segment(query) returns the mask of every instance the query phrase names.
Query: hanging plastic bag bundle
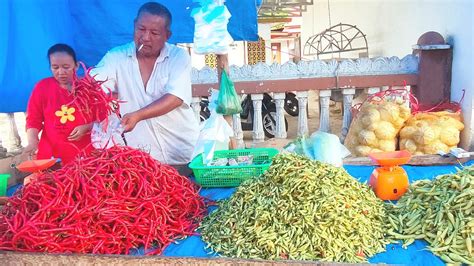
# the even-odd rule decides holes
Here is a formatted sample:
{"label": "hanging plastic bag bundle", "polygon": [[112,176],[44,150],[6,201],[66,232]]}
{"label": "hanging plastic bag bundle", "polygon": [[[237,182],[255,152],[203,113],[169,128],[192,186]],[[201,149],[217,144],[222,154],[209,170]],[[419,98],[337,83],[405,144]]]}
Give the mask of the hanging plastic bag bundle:
{"label": "hanging plastic bag bundle", "polygon": [[233,40],[227,29],[228,22],[231,15],[224,3],[226,1],[220,0],[194,0],[193,2],[199,3],[200,7],[192,9],[191,16],[195,19],[194,45],[194,52],[198,54],[206,54],[210,53],[221,54],[227,54],[229,45],[233,42]]}
{"label": "hanging plastic bag bundle", "polygon": [[225,70],[222,71],[220,88],[219,92],[219,96],[217,102],[216,112],[220,114],[227,115],[240,114],[242,110],[240,99],[235,90],[233,82],[229,78]]}

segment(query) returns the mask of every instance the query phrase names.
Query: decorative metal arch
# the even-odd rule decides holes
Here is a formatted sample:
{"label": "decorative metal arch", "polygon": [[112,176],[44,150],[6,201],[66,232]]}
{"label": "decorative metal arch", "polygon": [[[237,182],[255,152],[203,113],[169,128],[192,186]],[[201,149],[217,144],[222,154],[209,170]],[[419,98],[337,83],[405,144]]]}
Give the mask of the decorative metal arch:
{"label": "decorative metal arch", "polygon": [[330,54],[339,54],[339,58],[341,57],[341,53],[356,51],[364,51],[368,54],[368,46],[366,36],[363,32],[354,25],[340,23],[316,35],[310,37],[305,44],[303,51],[304,55],[316,55],[319,60],[319,55]]}

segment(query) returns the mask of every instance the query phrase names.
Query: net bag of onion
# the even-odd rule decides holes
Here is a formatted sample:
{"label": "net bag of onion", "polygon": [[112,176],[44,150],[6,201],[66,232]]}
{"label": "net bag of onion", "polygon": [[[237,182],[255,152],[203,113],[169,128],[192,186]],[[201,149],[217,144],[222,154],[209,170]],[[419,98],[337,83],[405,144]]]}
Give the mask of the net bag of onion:
{"label": "net bag of onion", "polygon": [[351,125],[347,136],[345,140],[344,144],[355,156],[367,156],[370,152],[393,151],[397,150],[398,138],[398,134],[405,122],[411,115],[410,106],[409,108],[411,95],[406,89],[391,89],[373,95],[356,108],[356,113]]}

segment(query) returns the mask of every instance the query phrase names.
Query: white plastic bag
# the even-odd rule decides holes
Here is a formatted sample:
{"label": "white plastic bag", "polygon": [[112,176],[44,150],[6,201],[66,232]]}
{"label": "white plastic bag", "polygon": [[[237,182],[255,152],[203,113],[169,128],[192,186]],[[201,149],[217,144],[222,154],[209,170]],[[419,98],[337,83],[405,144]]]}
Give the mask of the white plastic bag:
{"label": "white plastic bag", "polygon": [[350,155],[349,150],[342,144],[341,144],[339,139],[336,135],[318,131],[311,135],[312,144],[313,159],[319,161],[331,164],[335,166],[341,167],[343,164],[343,158],[344,158]]}
{"label": "white plastic bag", "polygon": [[233,135],[233,130],[221,114],[216,113],[216,104],[218,93],[218,91],[213,90],[212,94],[209,100],[210,117],[201,124],[200,134],[196,145],[193,154],[193,158],[198,155],[202,153],[203,155],[203,164],[206,165],[213,161],[214,152],[218,150],[228,150],[229,143],[230,139]]}
{"label": "white plastic bag", "polygon": [[226,1],[220,0],[194,0],[194,2],[199,2],[200,6],[192,10],[191,15],[195,19],[194,46],[194,52],[198,54],[206,54],[210,53],[221,54],[227,54],[229,45],[233,42],[233,40],[227,29],[228,22],[231,15],[224,3]]}
{"label": "white plastic bag", "polygon": [[332,134],[319,131],[317,131],[308,138],[304,137],[298,139],[284,147],[285,151],[298,154],[303,155],[311,159],[334,165],[334,166],[341,167],[343,164],[343,159],[350,155],[350,151],[342,144],[340,142],[337,136]]}
{"label": "white plastic bag", "polygon": [[124,132],[124,128],[122,127],[120,118],[114,113],[113,113],[106,119],[99,123],[94,123],[91,133],[91,141],[94,148],[98,149],[109,148],[115,145],[125,146],[125,143],[122,137],[122,133]]}

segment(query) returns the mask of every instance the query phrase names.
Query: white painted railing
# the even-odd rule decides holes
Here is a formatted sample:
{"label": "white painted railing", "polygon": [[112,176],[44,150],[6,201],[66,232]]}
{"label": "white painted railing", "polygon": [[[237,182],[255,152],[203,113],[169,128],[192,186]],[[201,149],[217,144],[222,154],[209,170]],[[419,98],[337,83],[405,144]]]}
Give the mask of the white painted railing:
{"label": "white painted railing", "polygon": [[[329,107],[331,94],[336,90],[342,90],[343,112],[342,116],[341,141],[347,134],[352,118],[351,114],[352,102],[357,89],[365,89],[369,95],[392,86],[401,86],[405,83],[409,86],[417,86],[418,58],[415,56],[409,55],[400,60],[398,57],[365,59],[323,62],[319,60],[311,61],[300,61],[297,65],[291,62],[281,65],[275,64],[271,65],[259,64],[252,66],[247,65],[240,67],[230,66],[230,77],[234,81],[237,93],[242,94],[251,94],[254,110],[254,125],[252,135],[254,143],[264,141],[264,134],[262,125],[261,106],[264,93],[273,92],[273,96],[276,107],[276,138],[287,138],[283,108],[285,96],[285,92],[296,91],[299,110],[297,130],[297,135],[301,136],[309,133],[307,109],[309,90],[318,90],[320,110],[319,115],[319,131],[330,132]],[[193,69],[192,81],[193,85],[193,109],[197,112],[201,96],[206,96],[209,89],[217,87],[217,73],[215,69],[206,67],[201,70]],[[235,137],[240,145],[243,145],[242,130],[239,115],[234,115],[234,125]]]}
{"label": "white painted railing", "polygon": [[[409,55],[401,59],[396,57],[337,61],[324,62],[319,60],[309,61],[301,61],[297,64],[290,62],[282,65],[276,64],[271,65],[259,64],[253,66],[247,65],[240,67],[230,66],[230,77],[234,82],[238,94],[250,94],[254,110],[252,138],[254,142],[262,142],[265,138],[261,110],[264,93],[273,93],[276,109],[276,138],[288,138],[285,126],[284,109],[285,92],[296,91],[299,110],[297,130],[297,135],[301,136],[309,133],[307,105],[312,103],[308,101],[309,91],[314,90],[319,91],[320,121],[319,130],[330,132],[329,107],[331,94],[336,90],[342,90],[343,112],[341,134],[341,140],[347,135],[351,120],[351,109],[356,89],[365,89],[369,95],[392,86],[400,86],[405,83],[410,86],[416,86],[417,82],[418,62],[418,57]],[[210,88],[218,89],[217,80],[217,70],[206,67],[200,70],[192,69],[193,97],[191,105],[198,120],[200,116],[200,107],[201,97],[208,96]],[[13,115],[9,113],[9,119],[13,148],[21,148],[21,142]],[[234,133],[239,147],[244,146],[240,115],[233,115],[233,122]],[[4,150],[0,143],[0,156]]]}
{"label": "white painted railing", "polygon": [[309,133],[308,122],[307,106],[308,102],[308,91],[300,91],[302,92],[297,92],[296,95],[298,102],[298,110],[304,110],[303,112],[299,112],[298,117],[298,137],[300,137],[308,134]]}

